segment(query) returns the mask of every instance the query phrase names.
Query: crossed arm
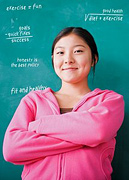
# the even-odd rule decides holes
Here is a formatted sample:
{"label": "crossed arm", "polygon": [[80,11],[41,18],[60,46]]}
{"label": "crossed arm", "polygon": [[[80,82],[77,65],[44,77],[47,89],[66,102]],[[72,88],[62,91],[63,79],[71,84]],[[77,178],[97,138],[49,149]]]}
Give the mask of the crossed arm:
{"label": "crossed arm", "polygon": [[82,148],[82,145],[75,144],[64,140],[60,140],[59,138],[49,137],[46,135],[38,134],[34,132],[29,131],[28,128],[29,123],[30,123],[35,120],[34,119],[34,114],[30,109],[26,101],[22,100],[15,113],[6,131],[3,144],[3,153],[5,160],[11,162],[15,164],[20,164],[20,165],[24,164],[24,165],[44,158],[45,157],[62,153],[67,152],[81,148]]}
{"label": "crossed arm", "polygon": [[123,97],[120,95],[112,91],[112,92],[108,94],[102,102],[92,108],[91,109],[80,112],[72,112],[60,115],[56,115],[44,116],[37,120],[33,122],[29,123],[29,131],[32,131],[37,133],[46,135],[50,137],[58,138],[62,140],[68,141],[72,143],[78,144],[82,144],[88,146],[93,147],[110,140],[114,137],[116,136],[117,132],[121,125],[123,120],[124,114],[124,104]]}
{"label": "crossed arm", "polygon": [[105,100],[87,111],[77,112],[72,112],[60,115],[54,115],[44,116],[39,119],[35,120],[34,118],[34,114],[25,100],[22,100],[14,115],[14,116],[6,132],[3,147],[3,151],[5,159],[15,164],[25,164],[33,162],[43,158],[47,156],[54,155],[62,153],[67,152],[81,148],[85,145],[86,146],[94,147],[101,143],[106,142],[112,139],[116,134],[122,123],[124,115],[124,104],[123,97],[120,95],[112,93],[104,99]]}

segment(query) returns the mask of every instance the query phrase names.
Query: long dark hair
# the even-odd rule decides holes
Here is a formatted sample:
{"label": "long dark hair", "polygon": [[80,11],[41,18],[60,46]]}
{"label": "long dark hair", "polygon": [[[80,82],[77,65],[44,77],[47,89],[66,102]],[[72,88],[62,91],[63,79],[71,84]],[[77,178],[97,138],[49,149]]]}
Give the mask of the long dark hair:
{"label": "long dark hair", "polygon": [[[98,60],[99,56],[97,48],[95,41],[93,37],[87,30],[80,27],[68,27],[64,29],[63,29],[56,37],[53,42],[52,47],[52,54],[53,56],[54,49],[57,42],[63,37],[71,33],[73,33],[79,36],[80,37],[87,43],[91,50],[92,55],[93,69],[93,74],[95,73],[96,57],[98,62]],[[53,60],[52,58],[52,64],[54,68],[53,62]]]}

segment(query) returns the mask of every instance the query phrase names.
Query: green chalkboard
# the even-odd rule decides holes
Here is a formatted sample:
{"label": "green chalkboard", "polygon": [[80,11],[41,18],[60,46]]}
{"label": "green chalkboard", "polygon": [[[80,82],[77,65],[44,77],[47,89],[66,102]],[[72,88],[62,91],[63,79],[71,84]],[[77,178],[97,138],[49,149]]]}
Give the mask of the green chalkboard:
{"label": "green chalkboard", "polygon": [[0,0],[0,145],[1,149],[0,158],[1,165],[0,172],[0,179],[4,180],[13,179],[20,180],[21,176],[22,166],[14,166],[14,165],[4,161],[2,153],[2,148],[4,133],[22,97],[26,95],[30,90],[44,89],[47,87],[51,87],[55,91],[59,89],[60,85],[60,81],[53,71],[51,60],[51,46],[54,39],[58,32],[64,28],[70,26],[79,26],[85,28],[90,31],[95,38],[100,56],[99,61],[96,67],[96,72],[93,80],[92,73],[89,78],[89,83],[92,90],[97,87],[103,89],[111,89],[123,95],[125,100],[125,117],[123,125],[118,133],[116,149],[113,164],[113,172],[112,179],[119,180],[127,180],[128,175],[129,153],[129,111],[128,113],[129,105],[129,96],[128,92],[129,86],[129,57],[128,53],[129,44],[128,46],[129,38],[129,8],[128,0],[83,0],[71,0],[73,1],[65,0],[66,1],[60,0],[12,0],[14,1],[6,0]]}

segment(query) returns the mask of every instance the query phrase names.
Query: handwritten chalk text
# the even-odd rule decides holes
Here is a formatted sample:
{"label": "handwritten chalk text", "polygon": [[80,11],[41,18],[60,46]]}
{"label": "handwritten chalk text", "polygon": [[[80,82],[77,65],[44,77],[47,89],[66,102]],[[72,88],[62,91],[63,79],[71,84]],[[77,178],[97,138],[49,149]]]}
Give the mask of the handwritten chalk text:
{"label": "handwritten chalk text", "polygon": [[121,9],[104,9],[103,8],[102,13],[93,13],[85,14],[85,21],[105,21],[103,22],[110,21],[108,22],[115,21],[113,22],[118,21],[116,22],[120,21],[123,21],[123,10]]}
{"label": "handwritten chalk text", "polygon": [[47,88],[47,86],[40,85],[33,87],[29,85],[30,86],[24,87],[18,87],[20,88],[16,87],[12,87],[10,91],[11,95],[14,95],[23,93],[26,94],[24,93],[29,93],[30,91],[43,90]]}

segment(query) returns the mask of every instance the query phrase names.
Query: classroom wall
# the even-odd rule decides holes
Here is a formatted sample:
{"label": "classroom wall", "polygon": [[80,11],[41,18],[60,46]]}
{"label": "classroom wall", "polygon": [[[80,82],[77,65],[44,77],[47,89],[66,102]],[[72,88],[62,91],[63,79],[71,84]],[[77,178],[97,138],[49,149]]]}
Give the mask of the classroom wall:
{"label": "classroom wall", "polygon": [[129,153],[129,96],[128,92],[129,86],[129,57],[128,53],[129,44],[128,46],[129,36],[129,11],[128,0],[72,0],[73,1],[65,0],[66,1],[58,0],[45,0],[41,1],[37,0],[12,0],[14,1],[6,0],[7,1],[1,0],[0,3],[0,148],[0,161],[1,165],[0,172],[0,179],[5,180],[12,179],[20,180],[21,176],[22,166],[16,166],[3,160],[2,150],[3,138],[7,127],[22,97],[24,96],[32,90],[43,89],[50,87],[55,91],[59,89],[60,85],[60,81],[53,71],[51,60],[51,46],[54,39],[58,32],[62,29],[69,26],[80,26],[89,30],[94,37],[97,44],[100,57],[96,69],[95,76],[93,80],[92,72],[89,78],[89,83],[91,90],[97,87],[103,89],[111,89],[123,95],[125,102],[125,118],[122,126],[118,133],[116,149],[114,159],[112,164],[114,169],[112,179],[117,180],[127,180],[128,175]]}

